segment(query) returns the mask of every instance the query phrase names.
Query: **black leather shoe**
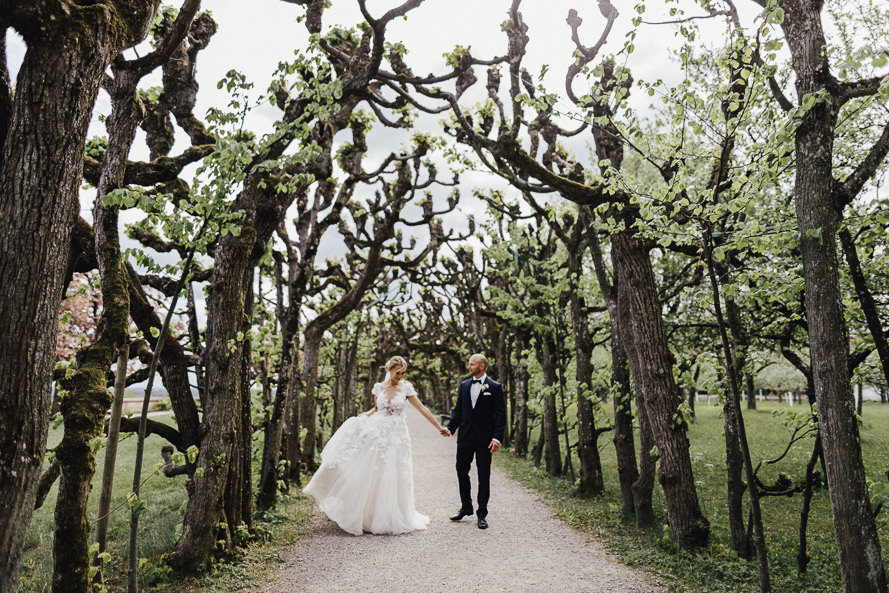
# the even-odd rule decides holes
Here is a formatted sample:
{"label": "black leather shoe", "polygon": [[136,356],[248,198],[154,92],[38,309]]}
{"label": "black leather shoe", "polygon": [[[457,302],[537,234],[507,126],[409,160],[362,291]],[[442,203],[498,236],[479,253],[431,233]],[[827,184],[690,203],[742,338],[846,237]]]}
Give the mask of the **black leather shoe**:
{"label": "black leather shoe", "polygon": [[460,521],[463,517],[474,515],[472,510],[468,510],[461,509],[458,513],[450,517],[450,521]]}
{"label": "black leather shoe", "polygon": [[485,518],[478,518],[477,523],[479,529],[486,529],[488,528],[488,524]]}

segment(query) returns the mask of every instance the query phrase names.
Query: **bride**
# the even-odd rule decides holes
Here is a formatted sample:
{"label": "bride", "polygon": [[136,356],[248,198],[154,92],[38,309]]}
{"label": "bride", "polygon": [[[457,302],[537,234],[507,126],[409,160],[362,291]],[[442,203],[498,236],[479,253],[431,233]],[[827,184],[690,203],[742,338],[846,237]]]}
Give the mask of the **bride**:
{"label": "bride", "polygon": [[385,364],[386,376],[383,382],[374,384],[375,407],[358,416],[347,419],[333,435],[321,453],[322,464],[303,491],[316,498],[322,511],[345,531],[357,535],[367,532],[378,534],[399,534],[426,528],[429,518],[415,510],[411,446],[410,438],[404,415],[405,404],[409,402],[444,436],[450,436],[448,431],[419,400],[412,385],[403,379],[408,364],[401,356],[394,356]]}

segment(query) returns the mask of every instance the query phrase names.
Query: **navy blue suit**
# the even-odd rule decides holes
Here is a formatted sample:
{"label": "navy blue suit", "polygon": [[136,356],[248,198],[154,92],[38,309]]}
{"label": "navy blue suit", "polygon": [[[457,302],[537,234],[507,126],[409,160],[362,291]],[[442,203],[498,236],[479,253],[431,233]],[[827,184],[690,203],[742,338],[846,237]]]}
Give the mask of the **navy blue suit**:
{"label": "navy blue suit", "polygon": [[490,493],[490,472],[492,455],[489,447],[492,439],[503,441],[506,423],[506,409],[502,386],[486,376],[474,408],[471,399],[471,380],[464,381],[460,385],[456,406],[452,411],[448,427],[452,434],[457,433],[457,457],[456,464],[462,509],[471,515],[473,509],[469,473],[470,467],[474,456],[476,462],[478,478],[478,518],[484,518],[487,514],[487,505]]}

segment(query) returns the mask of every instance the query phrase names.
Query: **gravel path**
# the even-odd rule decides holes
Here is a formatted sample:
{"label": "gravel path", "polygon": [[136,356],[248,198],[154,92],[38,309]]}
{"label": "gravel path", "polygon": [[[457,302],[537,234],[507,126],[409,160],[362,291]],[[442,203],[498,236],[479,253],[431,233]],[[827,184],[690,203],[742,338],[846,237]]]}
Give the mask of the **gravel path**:
{"label": "gravel path", "polygon": [[[287,551],[275,579],[260,590],[264,593],[344,593],[348,592],[403,593],[425,592],[592,593],[652,593],[665,591],[650,574],[623,565],[605,552],[601,544],[580,533],[553,516],[553,512],[540,498],[493,467],[487,531],[477,529],[474,516],[455,523],[447,518],[460,507],[454,463],[456,438],[444,439],[412,407],[406,410],[412,440],[417,509],[432,518],[428,530],[396,536],[349,536],[321,513],[304,537]],[[473,465],[473,496],[477,492]]]}

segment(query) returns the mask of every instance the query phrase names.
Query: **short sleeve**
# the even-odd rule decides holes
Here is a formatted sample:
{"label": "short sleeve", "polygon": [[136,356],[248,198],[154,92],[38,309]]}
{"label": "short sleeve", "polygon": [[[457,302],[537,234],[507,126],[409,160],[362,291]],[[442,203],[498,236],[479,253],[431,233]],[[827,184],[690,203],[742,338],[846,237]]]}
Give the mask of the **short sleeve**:
{"label": "short sleeve", "polygon": [[377,382],[378,383],[375,383],[372,389],[372,393],[375,397],[379,394],[381,387],[381,383]]}
{"label": "short sleeve", "polygon": [[410,382],[404,381],[405,398],[406,397],[416,396],[417,392],[414,387]]}

